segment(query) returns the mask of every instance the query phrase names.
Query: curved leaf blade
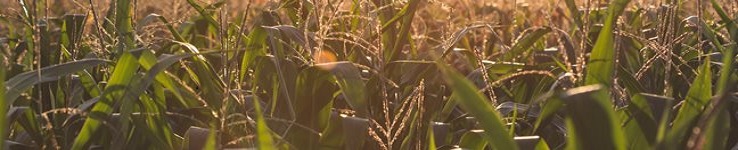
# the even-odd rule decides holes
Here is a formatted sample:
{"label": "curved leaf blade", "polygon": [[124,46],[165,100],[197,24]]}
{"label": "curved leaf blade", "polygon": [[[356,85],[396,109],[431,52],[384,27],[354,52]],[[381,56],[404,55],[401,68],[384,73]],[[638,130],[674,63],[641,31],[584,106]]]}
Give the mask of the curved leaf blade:
{"label": "curved leaf blade", "polygon": [[465,111],[466,109],[472,115],[476,117],[485,132],[483,136],[489,143],[489,145],[495,149],[516,150],[518,148],[513,138],[509,136],[507,129],[502,121],[500,116],[491,105],[488,99],[481,94],[473,83],[457,72],[453,71],[447,64],[437,63],[446,81],[451,87],[453,90],[452,98],[453,96]]}
{"label": "curved leaf blade", "polygon": [[601,85],[597,84],[596,85],[584,86],[568,90],[561,96],[565,103],[566,111],[568,116],[567,121],[567,128],[570,133],[567,144],[569,149],[603,149],[622,150],[626,149],[627,144],[621,128],[620,123],[613,110],[613,106],[605,87]]}
{"label": "curved leaf blade", "polygon": [[20,94],[29,89],[34,85],[41,83],[58,80],[62,77],[68,75],[99,65],[109,61],[102,59],[84,59],[61,64],[45,67],[35,71],[31,71],[19,74],[9,79],[5,83],[5,87],[6,89],[4,97],[7,104],[12,104],[20,95]]}

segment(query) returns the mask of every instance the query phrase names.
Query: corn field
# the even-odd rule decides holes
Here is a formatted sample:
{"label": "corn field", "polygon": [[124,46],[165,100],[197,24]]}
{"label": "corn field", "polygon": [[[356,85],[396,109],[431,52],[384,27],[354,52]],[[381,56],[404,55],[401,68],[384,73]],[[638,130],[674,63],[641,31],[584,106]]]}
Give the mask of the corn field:
{"label": "corn field", "polygon": [[432,149],[515,150],[582,149],[623,150],[628,149],[701,150],[738,149],[738,23],[738,2],[733,0],[155,0],[0,0],[0,81],[0,125],[0,148],[10,150],[33,149],[189,149],[309,149],[387,150]]}

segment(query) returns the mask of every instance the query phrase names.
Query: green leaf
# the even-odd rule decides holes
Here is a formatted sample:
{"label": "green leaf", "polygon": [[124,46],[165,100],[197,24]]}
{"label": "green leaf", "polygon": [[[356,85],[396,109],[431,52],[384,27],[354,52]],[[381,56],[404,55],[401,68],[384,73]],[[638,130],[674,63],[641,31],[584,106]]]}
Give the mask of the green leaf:
{"label": "green leaf", "polygon": [[273,56],[264,56],[258,57],[256,59],[253,77],[253,83],[256,91],[270,97],[269,101],[270,105],[265,109],[271,112],[266,115],[284,118],[292,118],[296,117],[293,107],[293,102],[295,102],[295,87],[298,71],[297,67],[292,61],[277,58]]}
{"label": "green leaf", "polygon": [[190,54],[182,54],[174,56],[165,54],[161,56],[158,60],[151,51],[143,51],[139,59],[139,62],[143,68],[149,70],[148,74],[156,75],[155,76],[156,81],[161,84],[166,88],[170,90],[173,94],[185,108],[194,107],[200,103],[194,100],[186,100],[179,90],[175,90],[179,87],[175,83],[170,77],[165,74],[159,74],[174,63],[179,61],[182,59],[191,57],[196,55]]}
{"label": "green leaf", "polygon": [[256,58],[260,56],[266,56],[266,44],[268,35],[264,28],[255,28],[248,36],[246,42],[246,47],[247,49],[242,58],[241,63],[241,68],[240,72],[239,77],[242,78],[249,72],[249,69],[253,67],[252,65]]}
{"label": "green leaf", "polygon": [[489,143],[483,140],[485,139],[481,136],[483,136],[484,132],[483,130],[472,130],[462,135],[458,145],[459,145],[460,148],[478,150],[484,149],[484,147]]}
{"label": "green leaf", "polygon": [[213,17],[212,11],[206,9],[201,6],[194,0],[187,0],[188,4],[196,10],[207,22],[218,30],[220,30],[220,26],[219,24]]}
{"label": "green leaf", "polygon": [[187,66],[184,67],[192,68],[190,74],[190,75],[197,85],[201,87],[202,93],[202,98],[208,102],[208,106],[214,109],[220,109],[224,98],[224,81],[218,76],[217,72],[211,64],[202,54],[197,47],[189,43],[177,41],[171,41],[174,43],[184,47],[188,50],[190,54],[195,54],[196,56],[192,57],[194,61],[193,67]]}
{"label": "green leaf", "polygon": [[91,97],[99,97],[102,92],[102,91],[97,82],[89,71],[84,70],[77,73],[82,85],[85,89],[85,90],[89,95]]}
{"label": "green leaf", "polygon": [[[627,149],[651,149],[651,143],[653,143],[655,135],[654,129],[652,128],[649,129],[648,127],[656,127],[655,123],[652,119],[648,118],[648,120],[644,121],[644,113],[640,112],[631,112],[630,109],[621,109],[616,111],[616,114],[620,117],[620,121],[623,122],[623,127],[624,135],[628,137],[627,140],[628,145]],[[648,122],[647,126],[643,125]]]}
{"label": "green leaf", "polygon": [[605,21],[604,27],[600,31],[599,35],[590,56],[586,69],[585,85],[599,84],[603,84],[608,87],[612,85],[615,57],[614,33],[617,19],[631,0],[613,0],[608,8],[608,15]]}
{"label": "green leaf", "polygon": [[365,91],[367,91],[366,86],[360,75],[360,71],[354,64],[350,62],[343,61],[341,62],[334,62],[328,63],[318,64],[318,66],[330,66],[330,72],[335,76],[339,86],[342,92],[346,98],[349,105],[355,110],[356,110],[359,116],[368,116],[368,105],[367,96]]}
{"label": "green leaf", "polygon": [[546,141],[544,140],[546,139],[541,139],[538,143],[535,148],[535,150],[550,150],[550,149]]}
{"label": "green leaf", "polygon": [[[672,103],[673,99],[665,97],[642,93],[632,96],[630,103],[627,107],[627,115],[623,118],[626,134],[629,138],[630,145],[629,149],[635,149],[652,148],[656,143],[658,133],[659,123],[663,117],[664,111],[670,111],[670,107],[668,103]],[[638,143],[640,144],[633,144]]]}
{"label": "green leaf", "polygon": [[520,56],[522,54],[532,47],[535,43],[542,39],[545,35],[551,32],[553,30],[549,27],[537,27],[539,28],[534,28],[526,29],[524,33],[518,38],[513,46],[510,50],[510,51],[505,53],[504,56],[503,60],[509,60],[509,58],[512,58]]}
{"label": "green leaf", "polygon": [[9,104],[13,104],[16,99],[24,92],[29,89],[34,85],[41,83],[58,80],[62,77],[96,66],[109,61],[101,59],[82,59],[74,61],[45,67],[35,71],[31,71],[19,74],[7,80],[5,84],[6,89],[4,97],[8,105]]}
{"label": "green leaf", "polygon": [[550,117],[554,117],[559,110],[560,109],[564,106],[564,103],[559,99],[555,97],[554,98],[547,100],[543,105],[543,107],[539,116],[538,116],[534,125],[534,133],[539,130],[542,126],[540,125],[545,125],[544,122],[546,122],[553,118]]}
{"label": "green leaf", "polygon": [[567,91],[561,96],[566,105],[567,121],[567,128],[570,133],[568,138],[567,149],[606,149],[621,150],[626,149],[626,141],[621,128],[620,123],[613,110],[613,106],[606,89],[600,85],[592,85],[574,88]]}
{"label": "green leaf", "polygon": [[[409,0],[405,7],[405,8],[407,14],[403,16],[403,18],[396,41],[394,41],[392,49],[389,51],[383,53],[385,62],[390,62],[398,59],[400,54],[402,53],[401,49],[410,42],[410,31],[412,26],[412,22],[421,0]],[[414,49],[411,49],[411,53],[416,53]]]}
{"label": "green leaf", "polygon": [[705,138],[701,141],[697,142],[704,142],[701,148],[708,149],[716,150],[721,149],[725,149],[730,146],[728,142],[728,138],[731,130],[731,114],[727,111],[719,111],[715,119],[708,123],[708,124],[705,128]]}
{"label": "green leaf", "polygon": [[[732,44],[727,48],[722,48],[722,46],[717,46],[723,55],[722,62],[722,66],[720,71],[720,75],[717,82],[716,90],[718,97],[724,97],[733,87],[731,83],[733,83],[730,78],[734,69],[733,66],[735,54],[736,45]],[[738,27],[732,19],[728,17],[722,9],[722,5],[718,4],[715,0],[711,0],[713,7],[720,17],[725,23],[725,27],[728,31],[733,42],[738,42]],[[719,104],[721,109],[724,108],[726,108]],[[718,110],[713,112],[718,112],[721,110],[717,109]],[[720,43],[716,42],[715,45]],[[707,114],[712,113],[711,111]],[[717,41],[716,39],[712,41]],[[720,101],[725,101],[721,99]]]}
{"label": "green leaf", "polygon": [[685,99],[677,112],[676,116],[672,123],[672,127],[668,134],[667,134],[665,143],[668,148],[677,148],[674,146],[682,145],[686,142],[686,138],[690,135],[692,127],[693,127],[705,108],[711,100],[713,91],[712,86],[712,77],[710,57],[707,57],[700,68],[697,76],[694,80],[691,87],[689,89]]}
{"label": "green leaf", "polygon": [[463,76],[457,72],[454,71],[446,64],[438,62],[437,64],[443,74],[446,81],[450,86],[453,91],[452,97],[455,97],[463,109],[468,111],[472,116],[476,117],[482,127],[485,131],[484,137],[494,149],[501,149],[512,150],[519,149],[511,137],[509,135],[507,129],[502,121],[500,116],[491,105],[488,99],[483,96],[472,82],[468,80]]}
{"label": "green leaf", "polygon": [[[296,97],[300,97],[298,99],[294,99],[294,106],[293,106],[297,116],[296,121],[299,124],[304,125],[315,131],[316,133],[322,131],[328,123],[335,93],[338,91],[338,87],[335,83],[335,77],[329,72],[321,69],[317,66],[312,66],[301,71],[297,77],[296,88]],[[287,138],[291,140],[290,143],[294,145],[301,145],[301,147],[311,149],[316,149],[319,144],[320,135],[301,130],[291,130],[291,132]]]}
{"label": "green leaf", "polygon": [[437,149],[436,142],[435,137],[436,139],[434,132],[433,133],[434,128],[428,128],[427,132],[426,133],[427,137],[428,136],[426,141],[428,144],[427,143],[427,148],[432,150],[433,149]]}
{"label": "green leaf", "polygon": [[124,96],[125,90],[132,81],[139,67],[139,64],[135,57],[129,52],[123,52],[122,56],[117,62],[111,76],[108,81],[100,100],[95,105],[90,113],[72,147],[73,150],[79,150],[84,149],[91,144],[91,140],[104,121],[113,110],[113,107],[117,100],[121,100]]}
{"label": "green leaf", "polygon": [[[123,96],[123,100],[128,101],[132,101],[138,99],[139,95],[144,94],[144,90],[148,88],[154,81],[167,76],[162,76],[160,73],[173,64],[185,58],[195,56],[191,54],[183,54],[179,55],[164,55],[152,66],[150,66],[148,72],[143,77],[133,84],[126,88],[125,95]],[[171,143],[172,135],[170,127],[165,123],[160,115],[147,115],[146,117],[148,125],[139,128],[141,128],[156,131],[154,137],[158,138],[160,144],[165,144],[162,148],[166,148],[170,149],[173,148],[173,143]],[[160,114],[165,113],[161,110],[164,109],[165,101],[161,101],[157,102],[150,98],[146,98],[141,100],[146,111],[155,114]],[[151,52],[144,52],[145,55]],[[143,55],[140,59],[145,59]],[[127,117],[123,117],[124,120]]]}
{"label": "green leaf", "polygon": [[276,149],[273,141],[272,132],[268,127],[265,120],[261,110],[260,105],[258,102],[259,101],[257,97],[253,97],[256,99],[252,102],[254,102],[254,106],[256,114],[256,134],[258,149],[265,150],[271,150]]}
{"label": "green leaf", "polygon": [[203,148],[205,150],[217,150],[218,148],[217,144],[218,142],[217,137],[218,133],[215,131],[211,131],[208,135],[208,136]]}

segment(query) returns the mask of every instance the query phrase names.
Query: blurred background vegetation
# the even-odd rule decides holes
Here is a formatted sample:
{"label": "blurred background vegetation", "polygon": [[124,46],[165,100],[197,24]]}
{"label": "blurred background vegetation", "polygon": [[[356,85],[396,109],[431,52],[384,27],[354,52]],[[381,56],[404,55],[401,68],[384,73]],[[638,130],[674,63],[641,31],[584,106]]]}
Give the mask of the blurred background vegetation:
{"label": "blurred background vegetation", "polygon": [[383,149],[738,149],[738,75],[735,60],[738,38],[738,2],[727,0],[420,0],[168,0],[152,1],[130,0],[0,0],[0,36],[0,88],[0,117],[1,149]]}

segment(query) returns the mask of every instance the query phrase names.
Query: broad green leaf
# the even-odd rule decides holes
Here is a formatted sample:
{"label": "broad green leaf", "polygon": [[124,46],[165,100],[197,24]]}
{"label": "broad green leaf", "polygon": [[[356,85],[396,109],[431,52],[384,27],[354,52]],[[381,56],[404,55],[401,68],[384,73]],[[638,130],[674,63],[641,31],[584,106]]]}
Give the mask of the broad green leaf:
{"label": "broad green leaf", "polygon": [[115,3],[115,28],[117,35],[118,40],[118,44],[116,53],[120,53],[129,50],[134,49],[135,45],[134,34],[132,22],[132,4],[130,0],[116,0]]}
{"label": "broad green leaf", "polygon": [[483,138],[484,134],[485,134],[483,130],[472,130],[462,135],[458,145],[459,145],[460,148],[467,149],[481,150],[482,149],[489,143],[483,140],[485,139]]}
{"label": "broad green leaf", "polygon": [[353,63],[344,61],[342,62],[333,62],[329,63],[319,64],[319,66],[330,66],[330,72],[335,76],[339,86],[342,92],[346,98],[349,105],[355,110],[356,110],[359,116],[364,116],[368,115],[368,102],[366,92],[366,86],[360,75],[360,71]]}
{"label": "broad green leaf", "polygon": [[504,54],[504,60],[509,60],[510,58],[514,58],[519,56],[525,52],[529,49],[537,42],[542,39],[545,35],[551,32],[553,30],[549,27],[537,27],[539,28],[534,28],[526,29],[526,31],[518,38],[513,46],[509,51]]}
{"label": "broad green leaf", "polygon": [[[64,16],[64,25],[66,33],[62,34],[62,38],[68,40],[68,42],[63,42],[63,44],[67,45],[64,47],[67,47],[72,50],[78,50],[78,46],[82,36],[83,36],[84,27],[86,26],[85,23],[87,16],[82,14],[69,14]],[[51,58],[57,57],[58,55],[56,56],[51,56]]]}
{"label": "broad green leaf", "polygon": [[472,116],[476,117],[482,127],[485,131],[484,138],[489,142],[490,146],[496,149],[502,149],[513,150],[518,148],[512,137],[509,136],[505,126],[500,116],[491,105],[488,99],[484,97],[472,83],[460,74],[452,70],[448,65],[441,63],[437,63],[446,81],[450,86],[453,91],[452,97],[455,97],[463,109],[468,111]]}
{"label": "broad green leaf", "polygon": [[631,98],[630,104],[626,107],[627,111],[627,114],[624,118],[624,130],[629,138],[629,142],[641,143],[646,142],[648,147],[632,147],[635,146],[643,146],[631,143],[629,148],[634,149],[652,148],[656,143],[658,132],[659,124],[665,111],[670,111],[669,107],[667,103],[671,103],[672,99],[660,96],[642,93],[638,93]]}
{"label": "broad green leaf", "polygon": [[[165,107],[165,105],[162,101],[165,99],[156,98],[152,98],[145,94],[139,96],[142,112],[151,115],[138,116],[140,115],[131,116],[135,126],[134,132],[139,133],[138,135],[131,135],[135,138],[129,138],[127,145],[143,145],[141,144],[130,144],[138,140],[142,140],[145,142],[151,143],[150,147],[160,149],[173,149],[179,146],[175,146],[175,140],[173,136],[174,134],[162,115],[166,113],[162,111]],[[158,91],[163,91],[163,87],[159,86],[154,88]]]}
{"label": "broad green leaf", "polygon": [[[187,58],[195,56],[191,54],[184,54],[176,56],[168,55],[166,54],[162,55],[158,61],[151,51],[144,51],[139,58],[139,62],[143,68],[149,70],[149,72],[155,74],[155,78],[158,83],[162,84],[165,88],[169,89],[185,108],[195,107],[199,103],[192,100],[188,100],[184,98],[179,90],[176,90],[178,87],[171,78],[164,74],[159,74],[159,72],[163,72],[165,68],[167,68],[173,64],[174,62],[178,62],[182,59]],[[158,68],[152,68],[154,67],[160,67]],[[157,69],[159,70],[152,70]]]}
{"label": "broad green leaf", "polygon": [[[738,48],[735,44],[730,44],[728,48],[721,50],[723,56],[722,61],[722,65],[719,78],[717,82],[715,99],[711,101],[710,105],[707,105],[705,111],[700,119],[699,129],[706,130],[706,133],[697,135],[692,137],[689,142],[697,142],[697,144],[707,141],[705,144],[714,144],[706,146],[699,145],[695,147],[690,147],[688,148],[701,149],[705,147],[715,149],[725,149],[725,142],[729,135],[725,133],[724,129],[730,128],[730,113],[727,113],[730,98],[729,93],[734,90],[736,81],[734,71],[735,53],[735,49]],[[735,24],[734,19],[729,18],[719,4],[715,0],[711,0],[714,9],[725,23],[725,27],[730,35],[732,42],[738,42],[738,26]],[[714,38],[713,41],[717,41]],[[717,42],[713,44],[718,44]]]}
{"label": "broad green leaf", "polygon": [[[397,40],[398,30],[396,26],[387,26],[387,28],[381,29],[381,35],[380,39],[382,44],[382,49],[387,50],[383,56],[376,56],[379,57],[383,57],[380,59],[386,60],[385,62],[389,63],[391,59],[387,58],[393,55],[392,53],[394,48],[394,45]],[[381,25],[387,24],[391,24],[397,20],[393,21],[393,17],[399,14],[395,12],[395,9],[382,9],[377,11],[377,17]],[[382,6],[387,5],[393,2],[390,0],[376,0],[372,1],[374,5],[378,6]]]}
{"label": "broad green leaf", "polygon": [[117,62],[110,78],[99,101],[95,105],[90,113],[72,147],[73,150],[78,150],[85,149],[91,144],[91,140],[109,114],[113,111],[116,100],[120,100],[124,97],[125,90],[131,82],[139,67],[139,64],[135,57],[129,52],[123,52],[122,56]]}
{"label": "broad green leaf", "polygon": [[253,101],[254,102],[254,106],[256,114],[256,134],[258,149],[265,150],[271,150],[276,149],[274,141],[273,142],[272,132],[268,127],[265,120],[261,110],[260,105],[258,102],[258,98]]}
{"label": "broad green leaf", "polygon": [[[722,63],[723,64],[720,71],[720,75],[717,82],[716,91],[716,95],[721,98],[725,96],[735,86],[730,86],[735,82],[730,81],[731,76],[734,69],[733,66],[735,54],[735,49],[738,48],[736,45],[732,44],[729,47],[725,48],[718,47],[721,53],[723,54]],[[725,23],[725,27],[728,31],[733,42],[738,42],[738,27],[732,19],[728,17],[722,9],[722,5],[718,4],[715,0],[711,0],[713,7],[720,17]],[[716,104],[721,106],[718,108],[726,108],[722,106],[724,105]],[[719,109],[713,112],[717,112],[722,111]],[[719,99],[718,102],[725,100]],[[715,42],[717,43],[712,44],[719,44],[719,42]],[[717,41],[715,38],[713,41]],[[712,112],[707,112],[708,114]]]}
{"label": "broad green leaf", "polygon": [[612,78],[615,65],[615,44],[614,35],[615,27],[617,23],[617,19],[631,0],[613,0],[608,7],[608,15],[605,21],[603,29],[601,30],[590,55],[590,57],[586,67],[586,72],[585,85],[599,84],[603,84],[608,87],[612,85]]}
{"label": "broad green leaf", "polygon": [[672,127],[666,137],[665,146],[669,148],[676,148],[680,145],[684,145],[691,132],[692,127],[693,127],[705,108],[711,100],[713,91],[712,87],[712,77],[710,57],[707,57],[699,69],[699,73],[692,83],[692,85],[687,94],[672,123]]}
{"label": "broad green leaf", "polygon": [[85,89],[85,90],[89,95],[91,97],[99,97],[102,92],[101,88],[100,87],[97,82],[89,71],[84,70],[79,72],[78,71],[77,75],[79,78],[82,85]]}
{"label": "broad green leaf", "polygon": [[193,67],[185,66],[191,69],[190,75],[200,88],[202,91],[202,98],[208,102],[208,106],[214,109],[218,109],[221,108],[222,102],[225,97],[223,93],[225,84],[223,80],[218,76],[217,72],[211,64],[202,54],[197,47],[189,43],[178,41],[173,41],[173,43],[177,44],[184,47],[189,51],[188,53],[196,55],[197,56],[192,57],[194,61]]}
{"label": "broad green leaf", "polygon": [[568,138],[567,149],[603,149],[622,150],[627,148],[625,137],[621,129],[620,122],[613,110],[613,106],[608,93],[602,85],[597,84],[595,85],[584,86],[568,90],[561,96],[566,105],[565,108],[567,115],[567,128],[570,133]]}
{"label": "broad green leaf", "polygon": [[[645,121],[642,121],[645,113],[641,112],[631,112],[630,109],[620,109],[616,110],[616,114],[621,122],[623,122],[622,128],[624,132],[623,134],[628,137],[626,142],[627,143],[627,149],[650,149],[651,146],[655,138],[655,134],[654,129],[647,129],[647,127],[655,127],[655,121],[649,118]],[[649,124],[651,126],[643,126],[644,122]]]}
{"label": "broad green leaf", "polygon": [[[144,94],[144,91],[155,81],[153,80],[161,79],[159,73],[163,72],[168,67],[182,59],[195,56],[191,54],[183,54],[174,56],[166,55],[152,66],[151,65],[148,72],[140,79],[126,89],[122,100],[127,101],[132,101],[138,99],[139,95]],[[146,128],[150,130],[161,131],[154,136],[160,139],[160,142],[164,142],[165,148],[172,148],[173,144],[171,138],[171,130],[168,125],[163,122],[161,116],[157,115],[147,116],[147,126],[141,127],[139,128]],[[150,98],[140,100],[142,101],[145,110],[155,114],[165,113],[161,110],[165,104],[165,101],[155,102]],[[140,59],[145,59],[143,55]],[[124,113],[122,118],[126,118]],[[124,120],[120,122],[127,121]]]}
{"label": "broad green leaf", "polygon": [[[697,141],[700,142],[704,142],[702,146],[698,147],[703,149],[714,150],[725,149],[734,145],[728,143],[728,140],[731,129],[731,114],[727,111],[720,111],[716,118],[707,124],[705,133],[703,141]],[[735,147],[731,147],[734,149]]]}
{"label": "broad green leaf", "polygon": [[550,122],[550,119],[555,116],[558,111],[564,106],[564,104],[561,99],[555,98],[551,98],[544,103],[542,107],[543,107],[540,114],[537,118],[535,123],[534,124],[534,133],[540,129],[542,125],[545,125],[544,121],[545,122]]}
{"label": "broad green leaf", "polygon": [[240,72],[239,77],[242,78],[248,73],[250,68],[253,68],[252,64],[255,62],[256,57],[262,56],[266,56],[266,51],[267,47],[266,46],[267,36],[268,36],[264,28],[254,28],[248,36],[246,41],[245,52],[241,61],[241,68]]}
{"label": "broad green leaf", "polygon": [[296,100],[295,96],[296,81],[298,73],[297,67],[292,61],[277,58],[273,56],[262,56],[256,58],[256,62],[254,62],[254,72],[252,78],[254,79],[253,84],[257,92],[265,94],[271,98],[267,101],[271,105],[264,109],[271,111],[266,115],[270,116],[284,118],[291,118],[296,117],[293,107],[294,100]]}
{"label": "broad green leaf", "polygon": [[[297,77],[296,88],[296,96],[300,99],[294,99],[294,108],[297,115],[296,122],[300,124],[304,125],[317,132],[322,131],[328,123],[335,93],[338,91],[338,87],[335,83],[335,79],[330,72],[321,69],[317,66],[312,66],[301,71]],[[294,135],[294,139],[290,142],[295,145],[301,145],[302,148],[316,149],[321,135],[309,133],[303,130],[292,130],[290,135]],[[289,135],[287,138],[290,139]]]}
{"label": "broad green leaf", "polygon": [[101,59],[82,59],[74,61],[56,65],[45,67],[35,71],[32,71],[19,74],[7,80],[5,84],[6,89],[4,97],[7,103],[8,104],[12,104],[21,94],[35,85],[41,83],[58,80],[62,77],[102,64],[109,61]]}

